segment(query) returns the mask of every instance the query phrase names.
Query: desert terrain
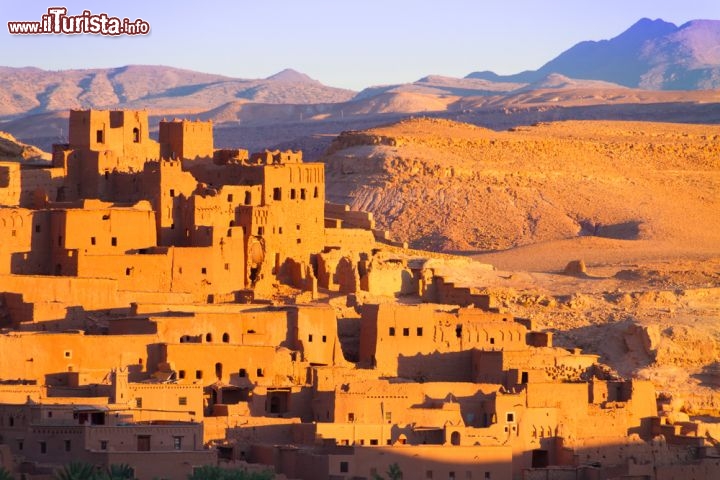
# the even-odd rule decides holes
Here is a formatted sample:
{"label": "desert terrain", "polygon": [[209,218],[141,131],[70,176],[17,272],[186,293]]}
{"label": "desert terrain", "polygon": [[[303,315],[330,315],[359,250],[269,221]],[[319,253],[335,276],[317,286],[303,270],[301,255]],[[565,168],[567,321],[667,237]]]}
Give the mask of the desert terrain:
{"label": "desert terrain", "polygon": [[[373,212],[379,225],[414,247],[458,254],[475,261],[444,267],[443,274],[459,285],[476,287],[497,297],[497,306],[520,318],[532,318],[543,328],[554,333],[556,343],[598,354],[622,376],[651,379],[673,407],[689,414],[719,413],[717,354],[719,350],[720,285],[720,128],[710,125],[598,121],[574,121],[546,123],[499,132],[447,120],[415,119],[360,132],[347,132],[336,139],[325,156],[328,179],[328,199]],[[494,270],[483,269],[477,262],[493,265]]]}

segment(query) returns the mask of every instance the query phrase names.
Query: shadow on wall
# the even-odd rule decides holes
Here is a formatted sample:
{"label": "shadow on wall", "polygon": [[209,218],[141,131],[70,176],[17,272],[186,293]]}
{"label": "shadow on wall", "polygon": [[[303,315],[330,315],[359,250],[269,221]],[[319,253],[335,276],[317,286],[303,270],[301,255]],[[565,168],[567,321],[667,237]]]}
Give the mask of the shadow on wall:
{"label": "shadow on wall", "polygon": [[397,376],[412,379],[419,383],[436,381],[451,382],[472,382],[472,358],[473,350],[465,350],[467,351],[423,354],[418,354],[410,356],[399,355],[397,360],[398,364]]}
{"label": "shadow on wall", "polygon": [[[228,431],[228,438],[233,438],[237,443],[225,446],[220,460],[242,460],[272,466],[280,473],[294,478],[313,479],[378,478],[387,479],[390,466],[396,464],[404,479],[434,478],[459,480],[464,478],[500,480],[515,478],[526,480],[601,480],[611,478],[637,478],[654,479],[677,478],[720,478],[720,464],[715,447],[703,446],[704,439],[658,435],[648,442],[633,436],[628,439],[603,440],[599,439],[573,440],[573,447],[568,446],[561,437],[535,438],[524,453],[513,457],[511,447],[499,445],[477,445],[467,446],[442,443],[439,433],[428,430],[427,444],[407,445],[403,443],[403,429],[398,427],[395,432],[399,440],[392,445],[360,445],[359,439],[354,445],[340,445],[335,438],[315,438],[306,424],[290,429],[285,428],[268,430],[264,427],[238,428]],[[297,440],[302,439],[306,445],[290,449],[277,444],[275,437],[284,434]]]}

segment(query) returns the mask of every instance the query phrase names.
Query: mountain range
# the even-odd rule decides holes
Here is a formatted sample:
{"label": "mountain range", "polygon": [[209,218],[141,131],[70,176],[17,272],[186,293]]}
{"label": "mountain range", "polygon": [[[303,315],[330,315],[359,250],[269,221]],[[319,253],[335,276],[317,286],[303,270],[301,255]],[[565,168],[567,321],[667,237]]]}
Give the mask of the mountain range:
{"label": "mountain range", "polygon": [[558,73],[572,78],[608,81],[628,87],[655,90],[680,90],[713,89],[720,87],[720,20],[694,20],[678,26],[660,19],[652,20],[643,18],[621,34],[609,40],[581,42],[564,52],[535,71],[526,71],[514,75],[502,76],[486,71],[470,73],[466,78],[481,79],[494,82],[509,82],[530,83],[535,82],[552,73]]}
{"label": "mountain range", "polygon": [[0,129],[49,151],[52,143],[62,142],[69,109],[86,108],[109,109],[147,109],[154,127],[160,118],[171,116],[197,118],[214,121],[218,147],[242,144],[248,148],[262,148],[282,142],[282,146],[320,151],[320,146],[308,145],[307,138],[322,136],[327,147],[327,136],[351,129],[363,129],[411,115],[438,116],[500,129],[522,124],[563,119],[625,119],[717,123],[720,117],[713,105],[720,104],[720,20],[695,20],[679,26],[660,20],[642,19],[618,36],[608,40],[581,42],[536,70],[503,76],[490,72],[475,72],[462,79],[431,74],[411,83],[369,87],[359,92],[327,86],[290,68],[263,79],[242,79],[163,66],[133,65],[115,68],[50,71],[32,67],[17,68],[0,67]]}

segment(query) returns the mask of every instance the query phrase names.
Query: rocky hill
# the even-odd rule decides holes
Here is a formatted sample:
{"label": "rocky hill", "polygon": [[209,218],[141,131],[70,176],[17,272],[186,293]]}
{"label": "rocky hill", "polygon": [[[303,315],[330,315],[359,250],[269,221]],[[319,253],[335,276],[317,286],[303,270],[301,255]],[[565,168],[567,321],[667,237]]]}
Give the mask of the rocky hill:
{"label": "rocky hill", "polygon": [[495,82],[509,82],[532,83],[552,73],[557,73],[573,78],[607,81],[629,87],[656,90],[684,90],[720,88],[720,52],[717,47],[720,42],[720,20],[697,20],[678,26],[659,19],[651,20],[646,18],[639,21],[624,32],[609,40],[581,42],[564,52],[535,71],[529,71],[507,76],[500,76],[488,71],[470,73],[467,78],[480,79]]}
{"label": "rocky hill", "polygon": [[0,67],[0,118],[79,108],[141,108],[166,112],[194,112],[210,110],[235,99],[273,104],[279,103],[309,104],[347,101],[356,94],[352,91],[325,86],[301,73],[288,69],[266,79],[250,80],[233,78],[162,66],[132,65],[118,68],[48,71],[35,68],[20,68]]}
{"label": "rocky hill", "polygon": [[329,200],[373,212],[381,227],[389,229],[395,237],[419,248],[447,251],[480,251],[497,250],[583,236],[630,240],[692,242],[694,246],[720,244],[720,197],[716,194],[720,185],[720,127],[622,122],[593,122],[573,121],[539,125],[498,132],[466,124],[436,119],[416,119],[361,132],[345,132],[334,141],[326,156]]}
{"label": "rocky hill", "polygon": [[41,150],[36,147],[22,143],[9,134],[0,131],[0,161],[5,162],[9,161],[16,162],[42,164],[46,164],[50,162],[51,158],[50,154]]}

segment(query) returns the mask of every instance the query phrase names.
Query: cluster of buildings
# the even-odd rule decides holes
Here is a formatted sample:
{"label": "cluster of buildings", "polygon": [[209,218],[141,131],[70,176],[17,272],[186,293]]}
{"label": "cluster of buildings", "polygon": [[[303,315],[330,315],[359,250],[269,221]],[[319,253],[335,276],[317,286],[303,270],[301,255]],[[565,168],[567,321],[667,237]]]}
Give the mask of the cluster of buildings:
{"label": "cluster of buildings", "polygon": [[[210,122],[162,121],[157,142],[149,138],[147,113],[134,111],[71,111],[68,144],[54,146],[52,165],[0,164],[0,400],[0,464],[22,480],[50,478],[55,470],[73,459],[98,465],[129,464],[139,479],[183,478],[205,464],[271,470],[281,479],[367,480],[398,467],[406,479],[655,479],[720,477],[720,458],[709,439],[711,426],[690,422],[671,424],[659,417],[654,390],[649,382],[619,379],[598,363],[598,357],[553,346],[551,334],[493,308],[491,297],[443,281],[426,261],[382,254],[388,236],[376,230],[370,215],[325,203],[323,163],[303,163],[300,153],[214,149]],[[403,295],[403,301],[356,304],[356,318],[341,318],[325,299],[364,291],[378,295]],[[294,292],[290,302],[280,294],[285,288]]]}

